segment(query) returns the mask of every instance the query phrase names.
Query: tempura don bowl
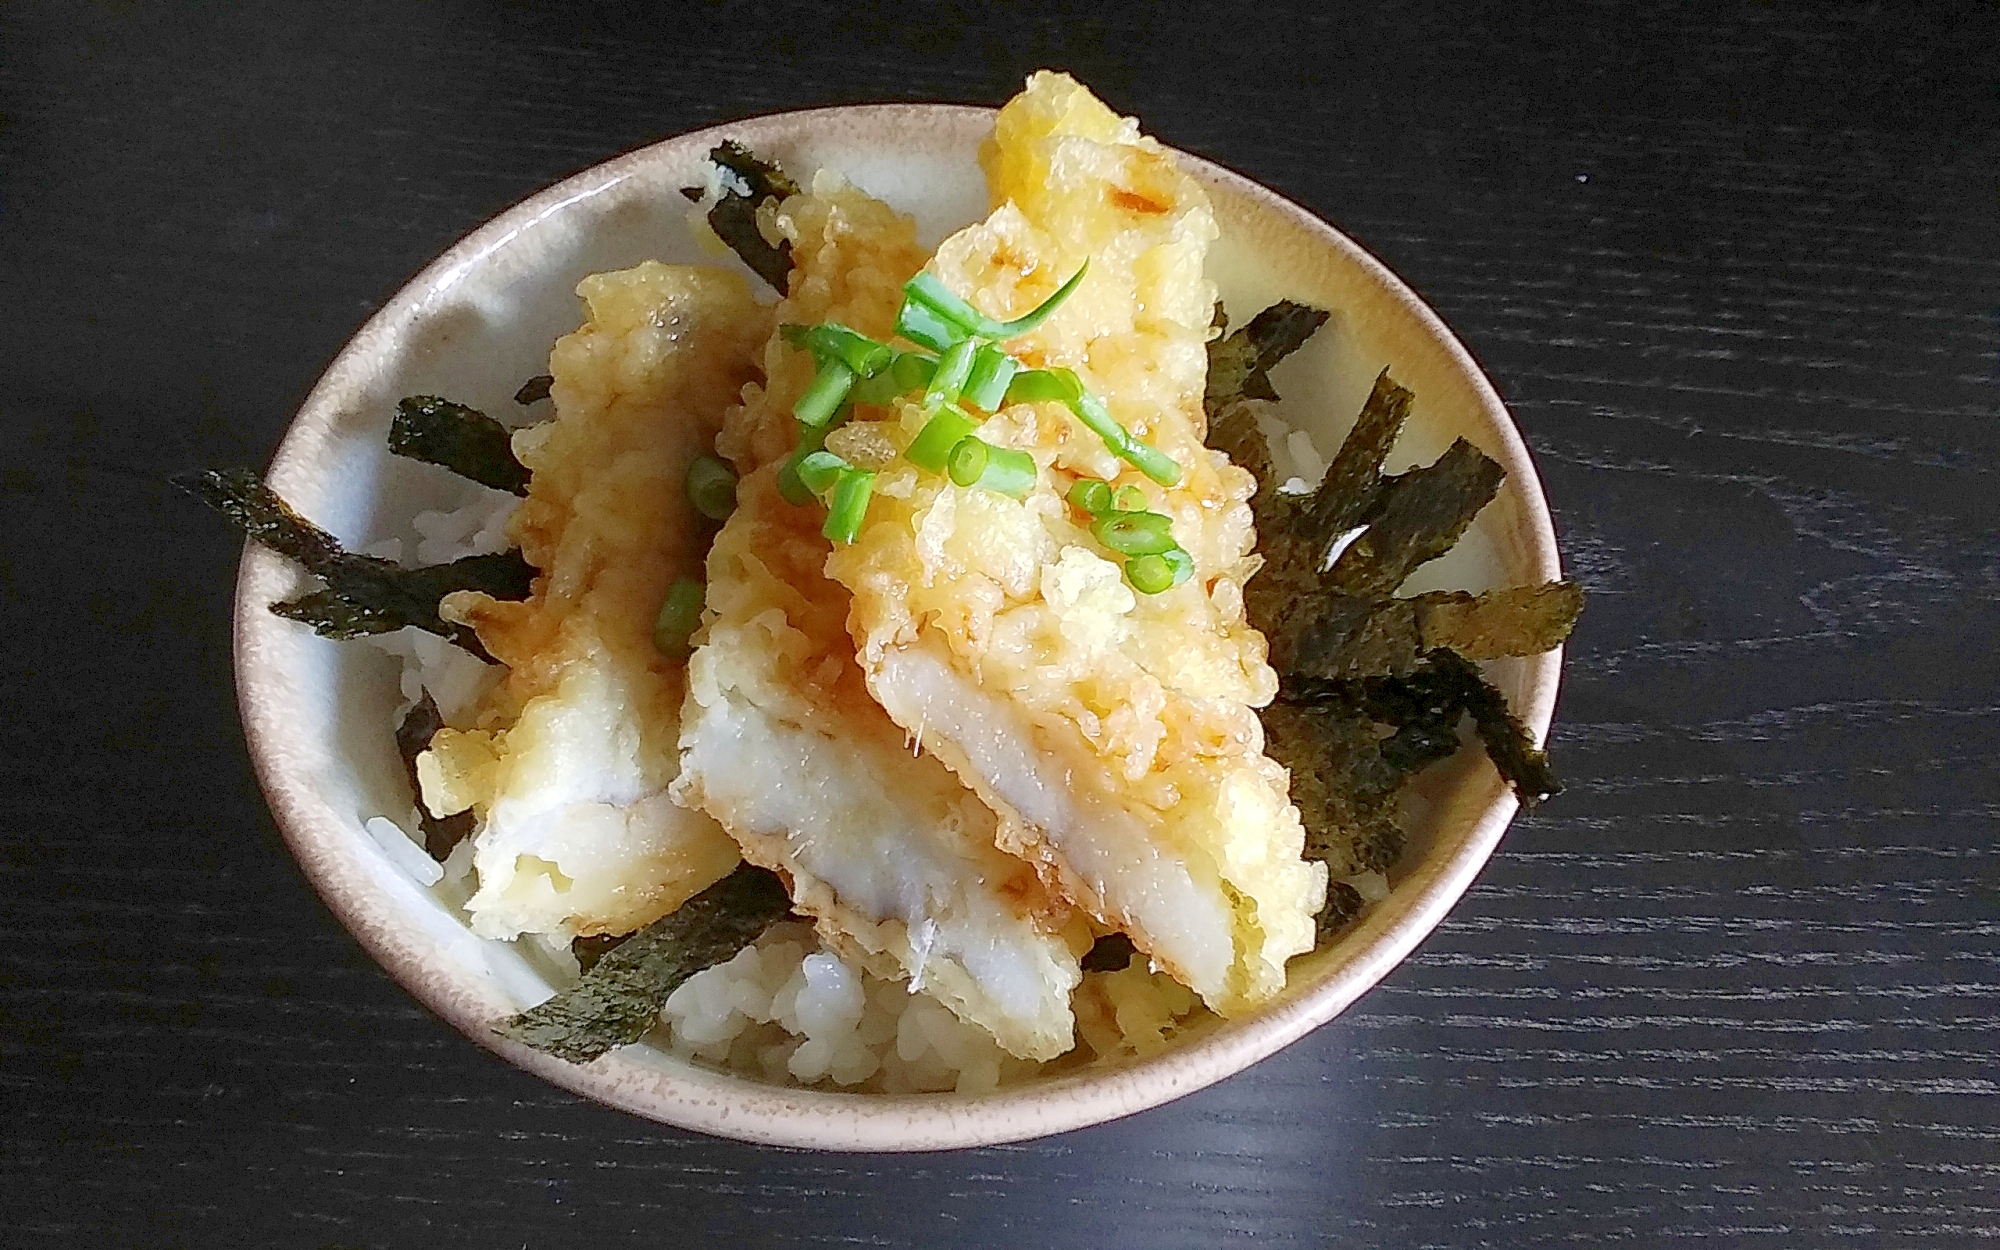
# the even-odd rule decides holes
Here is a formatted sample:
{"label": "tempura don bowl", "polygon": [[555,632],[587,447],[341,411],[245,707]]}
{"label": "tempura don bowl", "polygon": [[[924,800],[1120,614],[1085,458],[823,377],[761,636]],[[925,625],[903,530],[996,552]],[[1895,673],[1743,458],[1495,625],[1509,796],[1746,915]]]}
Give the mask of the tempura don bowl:
{"label": "tempura don bowl", "polygon": [[[1293,961],[1284,994],[1254,1012],[1194,1029],[1162,1053],[1118,1066],[1085,1068],[978,1095],[879,1095],[777,1087],[696,1065],[642,1043],[575,1066],[498,1037],[494,1024],[551,993],[549,980],[514,946],[474,936],[460,915],[397,866],[363,827],[369,817],[408,810],[408,785],[392,737],[399,695],[393,662],[373,649],[329,642],[265,609],[306,585],[288,561],[254,546],[246,551],[236,596],[235,649],[239,698],[251,754],[279,825],[307,875],[334,912],[396,980],[467,1035],[520,1067],[585,1096],[672,1125],[758,1142],[848,1150],[925,1150],[1018,1140],[1090,1125],[1154,1106],[1237,1073],[1335,1016],[1420,943],[1469,884],[1511,820],[1517,801],[1482,755],[1467,750],[1417,779],[1410,842],[1383,898],[1328,946]],[[686,134],[595,167],[525,201],[456,244],[400,291],[346,346],[312,392],[281,444],[267,479],[281,497],[353,546],[402,529],[418,509],[453,507],[478,488],[387,454],[383,435],[399,397],[437,393],[497,413],[580,316],[574,289],[584,276],[645,261],[719,263],[695,237],[680,188],[702,182],[706,153],[729,137],[795,171],[832,170],[915,217],[927,244],[986,212],[986,190],[976,159],[992,110],[944,105],[879,105],[779,114]],[[1339,232],[1265,188],[1211,162],[1176,154],[1209,191],[1221,232],[1208,268],[1234,321],[1284,297],[1333,309],[1331,322],[1273,374],[1288,418],[1324,449],[1336,447],[1383,366],[1417,397],[1391,468],[1431,460],[1462,435],[1506,469],[1506,485],[1451,554],[1418,572],[1424,587],[1479,590],[1560,576],[1553,530],[1528,453],[1493,388],[1449,330],[1399,280]],[[1561,652],[1489,664],[1487,674],[1538,739],[1548,729]]]}

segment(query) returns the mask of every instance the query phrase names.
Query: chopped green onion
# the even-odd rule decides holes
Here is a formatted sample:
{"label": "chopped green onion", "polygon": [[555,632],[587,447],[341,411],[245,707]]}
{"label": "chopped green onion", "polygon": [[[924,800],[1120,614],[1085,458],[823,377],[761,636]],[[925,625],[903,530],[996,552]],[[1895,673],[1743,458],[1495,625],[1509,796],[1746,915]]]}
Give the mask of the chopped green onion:
{"label": "chopped green onion", "polygon": [[1119,454],[1153,480],[1167,486],[1176,485],[1181,479],[1181,468],[1172,457],[1141,440],[1133,438]]}
{"label": "chopped green onion", "polygon": [[823,527],[823,535],[835,542],[845,544],[853,542],[864,520],[876,474],[871,471],[848,468],[840,471],[831,493],[828,517]]}
{"label": "chopped green onion", "polygon": [[1141,556],[1164,552],[1177,545],[1172,537],[1170,517],[1154,512],[1114,512],[1099,515],[1091,525],[1092,534],[1109,549],[1128,556]]}
{"label": "chopped green onion", "polygon": [[798,350],[805,351],[811,350],[810,327],[795,323],[783,323],[778,328],[781,336],[787,344]]}
{"label": "chopped green onion", "polygon": [[809,350],[821,361],[838,360],[860,377],[871,377],[891,364],[893,357],[890,347],[838,323],[828,322],[812,327],[805,336]]}
{"label": "chopped green onion", "polygon": [[955,484],[962,487],[970,487],[976,484],[986,469],[989,462],[991,447],[975,436],[968,436],[955,445],[948,456],[948,475]]}
{"label": "chopped green onion", "polygon": [[899,311],[894,331],[914,343],[941,352],[965,336],[965,332],[927,306],[913,299],[906,298]]}
{"label": "chopped green onion", "polygon": [[904,352],[897,356],[890,371],[901,393],[928,386],[939,364],[938,358],[916,352]]}
{"label": "chopped green onion", "polygon": [[927,409],[934,409],[944,403],[955,402],[959,397],[970,374],[974,359],[980,345],[976,339],[966,339],[952,345],[941,357],[925,391],[924,402]]}
{"label": "chopped green onion", "polygon": [[906,284],[905,308],[914,303],[924,305],[939,318],[955,327],[964,335],[972,335],[997,340],[1005,340],[1021,336],[1038,327],[1075,291],[1087,271],[1087,262],[1050,297],[1027,315],[1008,322],[999,322],[987,317],[962,298],[950,291],[936,275],[928,271],[920,273]]}
{"label": "chopped green onion", "polygon": [[1050,369],[1025,369],[1016,373],[1009,386],[1004,401],[1008,404],[1045,401],[1058,401],[1067,404],[1075,404],[1085,392],[1080,380],[1073,371],[1065,368]]}
{"label": "chopped green onion", "polygon": [[1054,400],[1065,403],[1084,425],[1098,435],[1114,454],[1134,465],[1154,480],[1170,486],[1180,482],[1180,467],[1173,459],[1132,435],[1111,416],[1101,399],[1087,390],[1072,370],[1056,368],[1044,370],[1023,369],[1016,374],[1006,393],[1006,403],[1034,402]]}
{"label": "chopped green onion", "polygon": [[1117,488],[1115,495],[1115,506],[1119,511],[1139,512],[1149,510],[1149,501],[1143,489],[1131,484]]}
{"label": "chopped green onion", "polygon": [[796,445],[778,473],[777,484],[783,499],[795,506],[801,506],[812,501],[815,497],[798,478],[798,468],[803,459],[823,447],[828,433],[843,423],[837,420],[824,427],[817,428],[806,426],[800,427]]}
{"label": "chopped green onion", "polygon": [[1180,548],[1176,547],[1165,552],[1136,555],[1125,563],[1126,580],[1137,590],[1148,595],[1159,594],[1187,579],[1192,571],[1192,562]]}
{"label": "chopped green onion", "polygon": [[963,391],[964,399],[976,407],[990,412],[997,411],[1003,404],[1008,387],[1020,367],[1019,363],[995,345],[985,344],[978,349]]}
{"label": "chopped green onion", "polygon": [[713,455],[701,454],[690,461],[685,477],[685,488],[688,498],[702,515],[713,520],[726,520],[736,507],[737,476],[727,464]]}
{"label": "chopped green onion", "polygon": [[954,483],[962,487],[977,486],[1021,500],[1032,490],[1037,479],[1037,467],[1030,454],[1018,450],[993,446],[974,436],[967,436],[952,449],[949,459],[949,476]]}
{"label": "chopped green onion", "polygon": [[700,625],[705,599],[705,587],[702,581],[689,578],[679,578],[670,587],[657,614],[653,632],[655,646],[663,655],[684,656],[689,650],[689,640]]}
{"label": "chopped green onion", "polygon": [[855,372],[839,361],[827,360],[822,362],[813,381],[795,404],[792,411],[801,424],[811,428],[822,428],[828,425],[845,401],[855,379]]}
{"label": "chopped green onion", "polygon": [[1094,516],[1111,511],[1113,507],[1113,493],[1108,483],[1097,479],[1083,478],[1075,482],[1069,490],[1067,498],[1071,504]]}
{"label": "chopped green onion", "polygon": [[796,467],[796,476],[805,489],[817,496],[823,496],[836,482],[840,473],[851,467],[843,458],[829,451],[816,450],[801,458]]}
{"label": "chopped green onion", "polygon": [[905,457],[920,468],[933,472],[945,471],[952,449],[976,429],[979,424],[955,406],[946,406],[933,415],[917,436],[904,451]]}

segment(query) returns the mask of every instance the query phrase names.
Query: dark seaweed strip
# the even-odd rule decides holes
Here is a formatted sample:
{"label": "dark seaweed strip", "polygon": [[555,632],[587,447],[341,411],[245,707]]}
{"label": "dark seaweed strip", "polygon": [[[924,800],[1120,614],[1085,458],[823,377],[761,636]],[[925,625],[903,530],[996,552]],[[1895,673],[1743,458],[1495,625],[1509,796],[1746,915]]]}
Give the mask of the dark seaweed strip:
{"label": "dark seaweed strip", "polygon": [[271,611],[276,615],[308,625],[320,636],[339,641],[391,632],[408,624],[395,612],[352,601],[331,590],[320,590],[269,605]]}
{"label": "dark seaweed strip", "polygon": [[[783,199],[799,193],[800,187],[774,164],[762,160],[741,144],[728,139],[711,151],[709,160],[731,172],[745,184],[747,193],[726,188],[706,216],[714,232],[754,271],[782,295],[787,293],[792,261],[790,242],[782,240],[775,245],[766,240],[757,225],[757,209],[768,199]],[[700,199],[698,191],[691,198]]]}
{"label": "dark seaweed strip", "polygon": [[1326,904],[1316,918],[1316,947],[1323,945],[1341,929],[1358,917],[1363,909],[1365,900],[1353,886],[1344,881],[1329,882]]}
{"label": "dark seaweed strip", "polygon": [[[1301,345],[1331,316],[1328,311],[1289,301],[1281,301],[1260,312],[1247,325],[1230,335],[1212,340],[1208,347],[1209,362],[1204,407],[1211,421],[1230,404],[1244,397],[1275,401],[1279,398],[1268,378],[1269,370]],[[1227,323],[1217,308],[1217,325]]]}
{"label": "dark seaweed strip", "polygon": [[577,959],[580,973],[589,973],[605,955],[630,939],[632,934],[600,935],[577,937],[571,941],[571,954]]}
{"label": "dark seaweed strip", "polygon": [[1472,715],[1478,735],[1497,770],[1513,788],[1523,808],[1529,808],[1561,791],[1562,787],[1545,752],[1535,746],[1524,725],[1511,713],[1502,694],[1482,677],[1475,666],[1448,649],[1433,653],[1433,662],[1450,671],[1462,687],[1466,710]]}
{"label": "dark seaweed strip", "polygon": [[543,374],[529,378],[517,391],[512,398],[517,405],[527,406],[549,398],[553,382],[553,375]]}
{"label": "dark seaweed strip", "polygon": [[1097,939],[1081,960],[1081,968],[1087,972],[1095,971],[1102,972],[1118,971],[1128,967],[1137,950],[1130,937],[1122,932],[1109,934]]}
{"label": "dark seaweed strip", "polygon": [[746,864],[608,952],[576,983],[537,1006],[508,1019],[496,1029],[502,1036],[573,1063],[584,1063],[639,1039],[657,1020],[660,1009],[673,990],[697,972],[730,958],[791,909],[785,887],[774,873]]}
{"label": "dark seaweed strip", "polygon": [[1584,604],[1581,588],[1571,581],[1561,580],[1530,586],[1506,588],[1476,595],[1459,592],[1431,592],[1392,602],[1410,604],[1420,647],[1427,651],[1447,647],[1470,660],[1539,654],[1561,645],[1567,639]]}
{"label": "dark seaweed strip", "polygon": [[1376,380],[1362,410],[1307,506],[1300,534],[1307,549],[1300,554],[1310,570],[1318,571],[1333,542],[1374,511],[1383,479],[1383,464],[1408,418],[1414,394],[1394,382],[1385,368]]}
{"label": "dark seaweed strip", "polygon": [[[478,590],[497,599],[518,600],[528,596],[535,571],[521,557],[517,549],[501,553],[465,557],[447,564],[400,570],[411,593],[431,604],[458,590]],[[410,625],[428,629],[424,622],[409,620],[398,607],[376,605],[354,599],[339,591],[321,590],[271,605],[273,613],[309,625],[321,636],[341,640],[388,632]]]}
{"label": "dark seaweed strip", "polygon": [[1365,530],[1346,547],[1324,581],[1333,589],[1353,595],[1384,595],[1393,591],[1414,569],[1448,551],[1476,515],[1496,494],[1505,474],[1499,465],[1461,437],[1434,463],[1382,481]]}
{"label": "dark seaweed strip", "polygon": [[1282,673],[1329,681],[1409,672],[1424,654],[1445,646],[1471,659],[1540,654],[1564,642],[1582,606],[1581,590],[1572,582],[1558,581],[1534,586],[1509,588],[1476,595],[1460,592],[1430,592],[1409,598],[1351,596],[1328,590],[1292,606],[1284,628],[1271,637],[1271,663]]}
{"label": "dark seaweed strip", "polygon": [[328,593],[306,595],[275,606],[281,615],[305,621],[337,638],[412,626],[445,638],[484,660],[492,660],[470,628],[442,620],[437,611],[442,596],[459,589],[479,589],[498,598],[525,599],[535,572],[516,551],[468,558],[443,565],[409,569],[385,560],[345,552],[335,539],[298,515],[248,469],[207,470],[173,478],[171,483],[216,509],[253,540],[297,562],[327,582]]}
{"label": "dark seaweed strip", "polygon": [[388,435],[387,448],[394,454],[437,465],[476,482],[520,496],[526,496],[531,472],[513,455],[510,430],[501,423],[472,408],[436,396],[409,396],[400,401]]}
{"label": "dark seaweed strip", "polygon": [[425,849],[436,860],[442,862],[458,842],[471,833],[474,821],[473,813],[467,811],[440,818],[432,815],[422,802],[415,760],[429,745],[436,732],[445,725],[434,699],[426,692],[406,713],[396,732],[396,744],[415,798]]}

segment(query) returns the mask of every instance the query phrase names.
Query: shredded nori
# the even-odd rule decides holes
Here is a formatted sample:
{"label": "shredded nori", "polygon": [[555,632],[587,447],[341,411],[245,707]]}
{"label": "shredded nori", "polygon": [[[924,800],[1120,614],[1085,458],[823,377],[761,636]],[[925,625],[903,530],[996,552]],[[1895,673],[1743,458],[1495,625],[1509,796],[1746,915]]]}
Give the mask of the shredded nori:
{"label": "shredded nori", "polygon": [[571,941],[572,956],[577,959],[580,973],[588,973],[605,955],[630,939],[632,934],[580,936]]}
{"label": "shredded nori", "polygon": [[745,864],[668,915],[646,927],[598,959],[578,983],[497,1026],[502,1036],[573,1063],[584,1063],[641,1038],[654,1023],[665,1000],[687,978],[732,956],[791,910],[783,880],[766,870]]}
{"label": "shredded nori", "polygon": [[[743,191],[728,186],[706,214],[710,227],[744,262],[782,296],[787,293],[792,261],[790,241],[768,242],[757,226],[758,210],[766,200],[780,200],[800,193],[800,186],[774,164],[763,160],[737,141],[727,139],[710,152],[709,159],[743,183]],[[691,186],[681,193],[697,202],[704,192]]]}
{"label": "shredded nori", "polygon": [[[1281,301],[1260,312],[1246,326],[1228,335],[1211,340],[1208,346],[1208,368],[1204,407],[1211,421],[1229,404],[1246,397],[1274,401],[1278,397],[1267,376],[1271,368],[1301,345],[1331,316],[1328,311],[1289,301]],[[1216,311],[1216,325],[1226,325],[1219,304]]]}
{"label": "shredded nori", "polygon": [[1288,770],[1307,835],[1305,855],[1327,863],[1334,880],[1319,921],[1321,942],[1361,911],[1361,895],[1339,878],[1393,866],[1407,839],[1395,820],[1396,796],[1409,777],[1460,749],[1459,724],[1469,714],[1486,753],[1526,807],[1561,789],[1546,757],[1471,660],[1545,652],[1565,640],[1581,607],[1581,591],[1567,580],[1476,594],[1440,591],[1401,598],[1394,593],[1413,570],[1447,551],[1497,492],[1504,476],[1498,464],[1461,438],[1433,464],[1390,476],[1383,466],[1411,411],[1414,396],[1383,371],[1320,485],[1305,498],[1280,493],[1270,449],[1257,421],[1260,404],[1277,399],[1267,377],[1270,365],[1304,341],[1326,318],[1296,305],[1276,305],[1238,332],[1210,343],[1209,442],[1253,474],[1259,486],[1251,501],[1265,564],[1244,589],[1247,616],[1266,635],[1280,680],[1279,696],[1261,713],[1268,753]]}
{"label": "shredded nori", "polygon": [[1085,972],[1096,971],[1106,972],[1122,970],[1128,966],[1136,953],[1136,948],[1129,935],[1118,932],[1099,937],[1081,959],[1081,967]]}
{"label": "shredded nori", "polygon": [[466,558],[443,565],[409,568],[382,559],[346,552],[332,536],[299,516],[249,469],[237,468],[185,474],[170,481],[224,515],[250,538],[295,561],[326,582],[328,588],[271,606],[275,613],[310,625],[324,637],[345,639],[412,626],[447,639],[481,659],[492,659],[470,628],[441,619],[438,601],[455,590],[479,590],[500,599],[526,599],[536,571],[515,551]]}
{"label": "shredded nori", "polygon": [[439,397],[417,395],[401,399],[386,442],[391,453],[438,465],[473,481],[520,496],[526,496],[531,472],[515,457],[511,445],[512,430],[478,410]]}
{"label": "shredded nori", "polygon": [[544,374],[531,377],[519,388],[512,398],[517,405],[527,406],[549,398],[553,382],[552,375]]}
{"label": "shredded nori", "polygon": [[396,732],[396,741],[417,806],[420,830],[426,850],[434,859],[442,862],[459,842],[473,831],[474,817],[469,810],[441,818],[432,815],[422,802],[415,760],[429,745],[436,732],[445,725],[433,697],[427,692],[406,713]]}

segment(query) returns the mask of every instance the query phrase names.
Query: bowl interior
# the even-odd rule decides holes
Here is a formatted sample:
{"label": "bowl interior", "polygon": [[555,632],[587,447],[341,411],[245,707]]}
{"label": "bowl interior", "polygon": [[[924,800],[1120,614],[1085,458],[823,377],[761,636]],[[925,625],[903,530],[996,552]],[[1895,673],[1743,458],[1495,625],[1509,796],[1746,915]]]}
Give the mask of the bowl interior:
{"label": "bowl interior", "polygon": [[[548,973],[525,948],[472,937],[457,913],[397,868],[361,827],[370,816],[404,817],[412,802],[390,736],[398,698],[394,661],[368,647],[330,643],[264,609],[306,582],[286,561],[252,547],[241,568],[236,605],[237,678],[249,745],[278,822],[310,879],[341,919],[400,982],[461,1030],[517,1064],[578,1092],[664,1122],[755,1141],[845,1149],[928,1149],[1020,1139],[1107,1120],[1191,1091],[1244,1067],[1335,1015],[1416,945],[1464,889],[1512,816],[1514,802],[1485,761],[1467,752],[1423,777],[1423,816],[1389,895],[1332,947],[1295,961],[1287,994],[1257,1014],[1215,1025],[1157,1057],[1112,1070],[1060,1076],[987,1095],[875,1096],[778,1089],[693,1066],[642,1044],[578,1068],[497,1039],[489,1025],[550,993]],[[513,390],[545,367],[550,344],[581,319],[574,287],[585,275],[649,260],[735,264],[698,244],[679,187],[700,183],[704,154],[723,137],[737,138],[795,171],[831,170],[915,216],[927,243],[984,214],[987,201],[975,156],[992,111],[954,106],[869,106],[777,115],[684,135],[596,167],[530,199],[463,240],[404,288],[346,347],[314,390],[281,445],[268,478],[278,493],[351,546],[414,534],[409,520],[419,509],[458,507],[484,491],[444,472],[389,456],[382,445],[396,400],[411,393],[439,393],[514,420]],[[1451,554],[1420,571],[1421,587],[1480,589],[1558,576],[1554,539],[1532,465],[1499,400],[1455,338],[1391,274],[1328,226],[1240,176],[1192,157],[1182,158],[1209,185],[1223,233],[1209,264],[1233,322],[1284,296],[1336,309],[1329,326],[1274,374],[1288,417],[1330,455],[1384,365],[1416,393],[1415,414],[1391,467],[1432,459],[1457,436],[1466,435],[1509,471],[1503,492]],[[1547,729],[1560,657],[1554,654],[1496,665],[1490,673],[1536,734]]]}

